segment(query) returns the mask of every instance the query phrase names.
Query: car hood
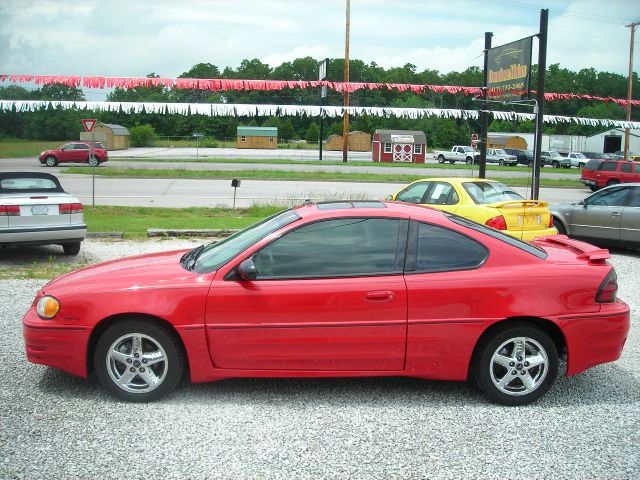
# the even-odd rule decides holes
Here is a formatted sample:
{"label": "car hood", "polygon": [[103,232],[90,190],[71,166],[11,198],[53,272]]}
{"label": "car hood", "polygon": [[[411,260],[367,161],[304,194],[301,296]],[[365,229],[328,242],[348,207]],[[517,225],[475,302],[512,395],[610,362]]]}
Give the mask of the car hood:
{"label": "car hood", "polygon": [[180,259],[187,250],[179,250],[125,258],[94,265],[61,276],[48,283],[42,290],[44,294],[59,295],[71,292],[100,292],[147,288],[169,288],[183,285],[185,280],[200,276],[183,268],[180,263]]}

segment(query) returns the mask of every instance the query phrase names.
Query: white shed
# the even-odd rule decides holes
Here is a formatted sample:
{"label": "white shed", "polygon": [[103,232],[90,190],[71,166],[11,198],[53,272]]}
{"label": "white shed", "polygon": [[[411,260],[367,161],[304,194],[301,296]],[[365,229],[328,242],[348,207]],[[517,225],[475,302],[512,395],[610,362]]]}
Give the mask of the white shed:
{"label": "white shed", "polygon": [[[601,153],[610,153],[624,150],[625,136],[625,129],[614,128],[586,138],[586,151]],[[630,130],[629,143],[629,151],[633,153],[640,153],[640,130]]]}

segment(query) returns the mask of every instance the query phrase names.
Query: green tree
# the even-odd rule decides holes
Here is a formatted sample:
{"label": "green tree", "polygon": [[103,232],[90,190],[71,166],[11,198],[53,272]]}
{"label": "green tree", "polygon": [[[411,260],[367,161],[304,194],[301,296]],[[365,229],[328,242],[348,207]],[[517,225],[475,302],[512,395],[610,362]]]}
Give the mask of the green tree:
{"label": "green tree", "polygon": [[131,146],[138,147],[152,146],[157,137],[153,126],[148,124],[144,124],[133,127],[129,129],[129,139]]}
{"label": "green tree", "polygon": [[320,132],[319,125],[314,122],[309,125],[309,126],[306,133],[305,140],[310,143],[317,143],[319,139]]}

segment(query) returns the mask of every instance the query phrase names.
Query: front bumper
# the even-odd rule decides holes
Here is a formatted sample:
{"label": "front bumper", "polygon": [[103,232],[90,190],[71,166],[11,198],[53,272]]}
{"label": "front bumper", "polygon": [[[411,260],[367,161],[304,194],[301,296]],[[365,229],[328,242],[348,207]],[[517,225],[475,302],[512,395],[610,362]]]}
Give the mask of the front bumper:
{"label": "front bumper", "polygon": [[86,377],[88,372],[87,363],[87,346],[91,331],[90,327],[65,324],[58,324],[54,321],[41,320],[36,314],[35,307],[30,307],[23,319],[23,334],[27,359],[33,363],[45,365],[59,369],[77,376]]}

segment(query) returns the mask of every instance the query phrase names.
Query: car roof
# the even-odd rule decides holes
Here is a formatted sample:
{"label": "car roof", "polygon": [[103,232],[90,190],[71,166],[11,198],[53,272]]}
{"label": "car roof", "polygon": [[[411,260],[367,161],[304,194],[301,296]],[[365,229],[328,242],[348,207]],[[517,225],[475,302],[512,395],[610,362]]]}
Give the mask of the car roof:
{"label": "car roof", "polygon": [[453,183],[480,182],[499,183],[499,181],[481,178],[469,177],[428,177],[430,178],[425,178],[417,180],[411,183],[430,181],[445,181]]}
{"label": "car roof", "polygon": [[[53,181],[56,185],[56,189],[46,188],[40,189],[43,191],[50,192],[54,191],[57,192],[66,193],[62,187],[57,177],[49,173],[31,172],[0,172],[0,183],[4,180],[27,178],[30,179],[44,179]],[[22,189],[3,189],[0,185],[0,193],[16,193],[37,191],[40,190],[36,188]]]}
{"label": "car roof", "polygon": [[332,217],[339,216],[367,216],[390,217],[430,219],[437,222],[442,221],[444,214],[439,210],[423,206],[401,202],[396,202],[372,200],[336,200],[336,201],[312,203],[308,201],[301,205],[293,208],[294,211],[303,218],[307,219]]}

